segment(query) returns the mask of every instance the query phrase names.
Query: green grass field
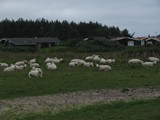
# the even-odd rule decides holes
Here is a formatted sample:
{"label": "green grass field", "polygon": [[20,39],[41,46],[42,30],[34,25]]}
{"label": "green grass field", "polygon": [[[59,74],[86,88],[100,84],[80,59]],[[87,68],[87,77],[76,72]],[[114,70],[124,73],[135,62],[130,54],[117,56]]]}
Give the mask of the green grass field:
{"label": "green grass field", "polygon": [[20,114],[15,114],[11,112],[6,113],[5,115],[1,116],[1,120],[159,120],[160,118],[160,113],[159,115],[160,107],[160,99],[154,99],[156,100],[144,101],[138,101],[126,103],[124,102],[117,102],[110,104],[100,104],[92,105],[80,108],[81,109],[76,109],[76,108],[69,111],[63,111],[59,113],[54,115],[54,114],[50,112],[38,113]]}
{"label": "green grass field", "polygon": [[[20,60],[36,58],[38,63],[40,64],[44,74],[43,78],[28,78],[28,72],[32,69],[28,67],[25,71],[21,71],[8,73],[3,72],[3,68],[0,68],[0,99],[9,99],[21,97],[34,96],[45,95],[78,91],[94,89],[117,88],[125,89],[128,88],[144,87],[155,86],[160,85],[160,63],[156,64],[153,68],[145,68],[140,65],[128,65],[127,61],[131,58],[122,55],[118,53],[98,53],[101,57],[108,58],[116,58],[116,64],[111,64],[112,68],[112,71],[106,72],[98,71],[97,68],[87,68],[81,67],[71,68],[67,65],[71,59],[76,58],[84,59],[87,56],[92,54],[90,53],[85,53],[63,52],[57,52],[49,53],[45,52],[29,53],[20,53],[0,52],[0,62],[13,63]],[[118,102],[111,104],[99,104],[83,107],[80,109],[74,109],[70,111],[63,111],[55,115],[49,112],[39,113],[35,113],[23,114],[19,115],[9,111],[3,115],[0,115],[0,120],[160,120],[160,115],[159,113],[160,109],[160,98],[148,101],[139,101],[127,103],[122,102]],[[44,61],[47,57],[54,57],[56,56],[59,58],[64,58],[64,62],[58,65],[58,70],[54,71],[47,70]],[[146,61],[148,57],[141,57],[141,59]]]}
{"label": "green grass field", "polygon": [[[160,85],[160,63],[151,68],[145,68],[140,65],[128,65],[127,61],[130,59],[122,56],[117,56],[114,54],[102,53],[98,53],[103,57],[111,57],[116,59],[116,64],[111,64],[112,68],[112,71],[106,72],[98,71],[97,68],[86,68],[82,67],[70,68],[68,65],[70,59],[77,58],[82,58],[84,59],[87,55],[91,55],[91,53],[73,53],[67,52],[69,53],[52,53],[48,54],[42,53],[33,53],[35,54],[27,53],[28,54],[22,53],[0,53],[1,57],[0,62],[14,63],[17,61],[27,59],[36,58],[38,63],[40,63],[42,69],[44,73],[44,77],[40,79],[38,78],[29,78],[28,73],[30,70],[29,66],[25,71],[20,71],[16,72],[8,73],[3,72],[3,69],[0,69],[0,99],[16,98],[17,97],[32,96],[45,95],[49,94],[62,93],[76,91],[92,89],[113,88],[122,88],[153,86]],[[52,56],[56,56],[64,58],[64,62],[58,65],[58,70],[54,71],[47,70],[44,62],[45,58],[50,57],[54,57]]]}

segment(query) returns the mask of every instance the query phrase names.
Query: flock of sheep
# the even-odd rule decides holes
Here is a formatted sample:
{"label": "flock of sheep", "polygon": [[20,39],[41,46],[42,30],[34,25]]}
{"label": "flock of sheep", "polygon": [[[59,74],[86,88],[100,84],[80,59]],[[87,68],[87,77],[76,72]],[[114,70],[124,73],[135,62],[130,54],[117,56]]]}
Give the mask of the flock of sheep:
{"label": "flock of sheep", "polygon": [[[105,59],[98,56],[100,55],[96,55],[94,54],[90,56],[88,56],[84,59],[86,60],[80,59],[74,59],[70,60],[69,64],[67,64],[71,67],[85,66],[86,67],[92,67],[96,66],[99,70],[104,71],[108,71],[112,70],[112,67],[109,65],[106,64],[111,64],[116,62],[115,59]],[[10,65],[10,66],[6,63],[0,63],[0,68],[3,68],[3,71],[6,72],[10,72],[19,71],[23,70],[29,65],[31,69],[28,74],[29,78],[34,77],[42,78],[43,76],[43,72],[41,68],[40,69],[40,64],[37,63],[36,59],[32,59],[28,61],[27,60],[19,61],[15,63]],[[130,64],[142,64],[142,66],[147,66],[151,67],[158,62],[159,62],[159,58],[155,57],[149,57],[148,60],[150,61],[146,62],[145,62],[139,59],[131,59],[127,62]],[[57,57],[51,58],[48,57],[44,62],[45,63],[48,70],[56,70],[57,68],[57,64],[62,62],[63,60],[63,58],[59,58],[59,60]],[[93,64],[96,63],[95,65]]]}

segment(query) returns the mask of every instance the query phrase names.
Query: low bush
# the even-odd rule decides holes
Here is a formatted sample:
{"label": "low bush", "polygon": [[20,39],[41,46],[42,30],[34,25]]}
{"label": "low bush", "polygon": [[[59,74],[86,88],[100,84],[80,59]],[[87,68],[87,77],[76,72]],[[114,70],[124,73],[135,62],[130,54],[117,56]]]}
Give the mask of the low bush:
{"label": "low bush", "polygon": [[145,46],[141,46],[133,47],[127,47],[122,53],[122,55],[129,57],[135,57],[142,58],[140,57],[145,58],[146,58],[150,56],[160,56],[160,46],[158,45],[147,46],[149,45]]}
{"label": "low bush", "polygon": [[1,45],[0,50],[0,51],[9,52],[16,52],[14,53],[19,52],[28,52],[33,53],[38,51],[38,49],[34,47],[2,47]]}
{"label": "low bush", "polygon": [[125,46],[122,45],[116,42],[107,41],[103,41],[94,40],[90,41],[82,41],[77,44],[76,45],[76,50],[82,52],[106,52],[121,51],[125,49]]}

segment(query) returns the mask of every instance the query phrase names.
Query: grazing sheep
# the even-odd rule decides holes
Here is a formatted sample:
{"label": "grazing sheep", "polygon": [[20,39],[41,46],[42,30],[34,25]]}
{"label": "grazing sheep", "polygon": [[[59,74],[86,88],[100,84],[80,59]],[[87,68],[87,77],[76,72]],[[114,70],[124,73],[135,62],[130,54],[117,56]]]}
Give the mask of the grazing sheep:
{"label": "grazing sheep", "polygon": [[93,56],[88,56],[84,59],[87,60],[93,60]]}
{"label": "grazing sheep", "polygon": [[48,66],[49,65],[53,62],[49,62],[47,63],[46,64],[47,68]]}
{"label": "grazing sheep", "polygon": [[37,68],[33,67],[32,69],[28,74],[29,78],[33,77],[31,76],[35,77],[40,78],[38,77],[42,78],[43,73],[41,69],[39,68]]}
{"label": "grazing sheep", "polygon": [[84,60],[79,60],[78,62],[78,66],[83,65],[86,63]]}
{"label": "grazing sheep", "polygon": [[15,65],[11,65],[11,66],[4,68],[4,70],[2,71],[7,72],[13,72],[17,70],[17,66]]}
{"label": "grazing sheep", "polygon": [[16,66],[18,71],[20,70],[20,71],[25,69],[27,66],[25,63],[24,65]]}
{"label": "grazing sheep", "polygon": [[106,59],[102,58],[101,57],[100,63],[102,64],[104,64],[108,61]]}
{"label": "grazing sheep", "polygon": [[49,58],[45,58],[47,59],[43,62],[48,63],[53,63],[51,62],[57,63],[61,63],[63,60],[63,58],[59,58],[59,60],[57,57],[51,58],[47,57]]}
{"label": "grazing sheep", "polygon": [[37,63],[31,63],[30,66],[31,68],[35,67],[39,67],[41,66]]}
{"label": "grazing sheep", "polygon": [[156,61],[154,62],[144,62],[143,61],[142,66],[149,67],[153,67],[154,65],[155,63],[156,65]]}
{"label": "grazing sheep", "polygon": [[93,61],[99,62],[101,59],[99,56],[100,55],[94,55],[93,57]]}
{"label": "grazing sheep", "polygon": [[31,59],[29,62],[29,64],[36,63],[36,59],[34,58],[35,59]]}
{"label": "grazing sheep", "polygon": [[45,63],[52,62],[54,62],[52,61],[57,59],[57,57],[51,58],[47,57],[49,58],[46,58],[45,62],[44,60]]}
{"label": "grazing sheep", "polygon": [[148,57],[149,60],[153,62],[155,62],[153,61],[159,62],[159,58],[155,57]]}
{"label": "grazing sheep", "polygon": [[6,63],[0,63],[0,67],[4,68],[9,66],[8,65],[7,63]]}
{"label": "grazing sheep", "polygon": [[51,61],[54,63],[61,63],[63,60],[63,58],[59,58],[61,59],[52,59]]}
{"label": "grazing sheep", "polygon": [[131,59],[127,62],[130,64],[136,64],[141,63],[142,65],[143,61],[139,59]]}
{"label": "grazing sheep", "polygon": [[106,62],[109,63],[115,63],[115,59],[107,59]]}
{"label": "grazing sheep", "polygon": [[85,61],[81,59],[72,59],[71,62],[75,62],[78,63],[78,66],[86,64],[85,63]]}
{"label": "grazing sheep", "polygon": [[70,67],[73,67],[78,66],[78,62],[76,61],[71,61],[69,64]]}
{"label": "grazing sheep", "polygon": [[111,66],[107,65],[102,65],[96,64],[96,67],[99,68],[100,71],[108,71],[112,70]]}
{"label": "grazing sheep", "polygon": [[27,60],[22,60],[24,61],[19,61],[14,64],[18,66],[23,65],[27,63]]}
{"label": "grazing sheep", "polygon": [[84,65],[86,67],[94,67],[94,66],[93,62],[85,62]]}
{"label": "grazing sheep", "polygon": [[57,68],[57,67],[54,63],[50,63],[49,65],[48,63],[47,69],[50,70],[56,70]]}
{"label": "grazing sheep", "polygon": [[81,59],[73,59],[69,62],[77,62]]}
{"label": "grazing sheep", "polygon": [[45,58],[47,59],[44,61],[46,63],[51,62],[51,58],[47,57],[49,58]]}

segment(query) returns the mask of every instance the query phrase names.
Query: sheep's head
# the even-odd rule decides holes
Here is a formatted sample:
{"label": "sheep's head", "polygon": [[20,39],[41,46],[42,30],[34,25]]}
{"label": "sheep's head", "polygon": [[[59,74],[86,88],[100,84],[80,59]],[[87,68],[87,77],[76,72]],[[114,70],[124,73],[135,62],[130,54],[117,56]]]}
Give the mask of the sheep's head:
{"label": "sheep's head", "polygon": [[153,61],[153,64],[157,64],[157,61]]}

